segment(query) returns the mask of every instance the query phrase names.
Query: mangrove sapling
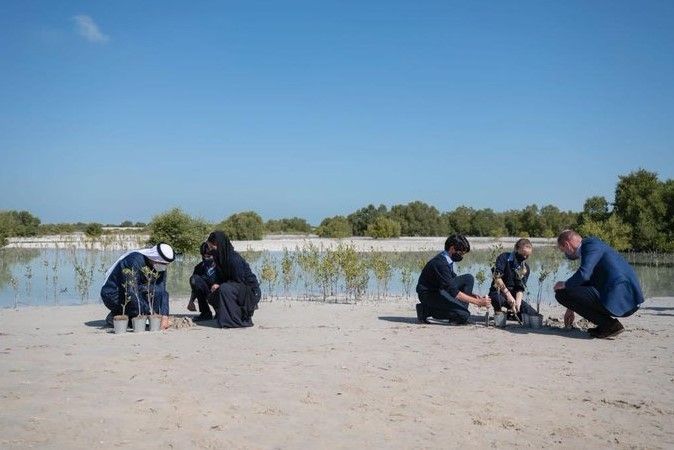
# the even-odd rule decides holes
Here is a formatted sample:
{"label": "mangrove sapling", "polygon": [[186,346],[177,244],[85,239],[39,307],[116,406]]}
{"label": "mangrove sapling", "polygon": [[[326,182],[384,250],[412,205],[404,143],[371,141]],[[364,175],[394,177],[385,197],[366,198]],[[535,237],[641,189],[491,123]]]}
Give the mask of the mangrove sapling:
{"label": "mangrove sapling", "polygon": [[401,262],[400,273],[401,278],[401,282],[403,289],[403,293],[406,298],[410,298],[414,281],[414,266],[410,262],[405,260]]}
{"label": "mangrove sapling", "polygon": [[32,291],[32,268],[30,265],[26,265],[25,268],[24,276],[26,279],[26,299],[30,299]]}
{"label": "mangrove sapling", "polygon": [[75,259],[73,262],[76,276],[76,287],[81,300],[81,303],[85,303],[86,299],[88,298],[90,287],[93,281],[93,267],[89,271]]}
{"label": "mangrove sapling", "polygon": [[138,315],[131,319],[132,321],[134,332],[145,331],[146,316],[142,314],[142,308],[140,298],[139,288],[136,276],[137,275],[134,269],[122,269],[126,279],[125,281],[126,293],[130,293],[135,297],[137,305]]}
{"label": "mangrove sapling", "polygon": [[53,296],[54,302],[58,304],[58,257],[54,262],[52,266],[52,280]]}
{"label": "mangrove sapling", "polygon": [[113,317],[114,331],[116,334],[125,332],[128,326],[129,318],[126,314],[126,307],[132,300],[132,296],[137,294],[137,284],[134,269],[125,268],[121,271],[124,277],[124,297],[122,305],[122,314]]}
{"label": "mangrove sapling", "polygon": [[312,274],[314,274],[320,260],[320,253],[317,247],[312,243],[305,243],[302,248],[297,247],[296,254],[297,261],[300,268],[301,269],[304,282],[305,292],[305,298],[308,298],[313,284]]}
{"label": "mangrove sapling", "polygon": [[352,283],[352,290],[354,297],[354,301],[356,301],[367,296],[367,292],[369,281],[369,269],[366,262],[360,259],[359,259],[355,268],[354,276]]}
{"label": "mangrove sapling", "polygon": [[49,282],[49,261],[47,260],[43,260],[42,263],[44,268],[45,278],[45,303],[48,303]]}
{"label": "mangrove sapling", "polygon": [[386,297],[388,290],[388,285],[392,276],[392,267],[386,255],[381,252],[373,252],[370,260],[371,266],[377,282],[377,298],[379,299],[382,293]]}
{"label": "mangrove sapling", "polygon": [[19,300],[19,285],[17,280],[14,276],[10,276],[9,281],[9,283],[13,290],[14,294],[14,308],[18,310]]}
{"label": "mangrove sapling", "polygon": [[295,278],[294,267],[294,259],[292,255],[285,247],[281,263],[282,281],[283,282],[284,296],[288,297],[290,293],[289,292]]}
{"label": "mangrove sapling", "polygon": [[272,300],[274,287],[278,278],[278,272],[275,265],[273,260],[268,252],[266,252],[263,258],[261,269],[260,273],[262,281],[267,285],[267,289],[270,301]]}
{"label": "mangrove sapling", "polygon": [[544,264],[543,264],[540,269],[538,280],[539,284],[538,286],[538,290],[536,302],[536,308],[537,314],[540,314],[540,305],[542,297],[543,287],[545,281],[549,276],[551,274],[551,270]]}
{"label": "mangrove sapling", "polygon": [[482,292],[482,287],[484,284],[487,278],[484,268],[480,268],[476,273],[475,275],[475,279],[477,283],[478,287],[478,292]]}
{"label": "mangrove sapling", "polygon": [[489,263],[493,265],[500,254],[503,253],[504,249],[503,245],[500,243],[496,244],[494,244],[489,247],[490,252],[489,255]]}
{"label": "mangrove sapling", "polygon": [[317,281],[322,293],[323,301],[327,301],[328,293],[334,296],[334,287],[339,275],[339,267],[337,258],[334,251],[326,249],[320,258],[317,265],[313,269],[314,277]]}
{"label": "mangrove sapling", "polygon": [[147,293],[147,297],[150,310],[150,331],[159,331],[161,324],[161,317],[155,310],[154,305],[156,290],[156,281],[160,275],[155,269],[145,266],[141,269],[145,282],[145,289]]}
{"label": "mangrove sapling", "polygon": [[[486,281],[487,279],[486,270],[485,272],[484,268],[480,268],[476,273],[475,275],[475,279],[477,283],[478,287],[478,292],[482,292],[482,287]],[[486,310],[485,315],[485,326],[489,326],[489,306],[484,309]]]}
{"label": "mangrove sapling", "polygon": [[147,266],[142,266],[141,272],[145,281],[145,288],[147,295],[148,303],[150,310],[150,315],[155,315],[155,310],[154,305],[156,281],[159,277],[159,273],[155,270]]}
{"label": "mangrove sapling", "polygon": [[346,295],[347,300],[351,295],[356,302],[366,291],[369,278],[367,265],[358,254],[353,246],[340,243],[336,249],[335,253],[341,273],[344,278]]}

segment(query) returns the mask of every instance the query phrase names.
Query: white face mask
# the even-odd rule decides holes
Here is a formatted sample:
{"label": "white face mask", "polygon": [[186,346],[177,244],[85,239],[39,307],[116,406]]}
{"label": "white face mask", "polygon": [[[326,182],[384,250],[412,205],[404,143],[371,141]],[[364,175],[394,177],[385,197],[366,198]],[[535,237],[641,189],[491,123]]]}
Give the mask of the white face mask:
{"label": "white face mask", "polygon": [[166,271],[167,267],[167,264],[155,263],[154,265],[154,269],[158,272],[162,272]]}

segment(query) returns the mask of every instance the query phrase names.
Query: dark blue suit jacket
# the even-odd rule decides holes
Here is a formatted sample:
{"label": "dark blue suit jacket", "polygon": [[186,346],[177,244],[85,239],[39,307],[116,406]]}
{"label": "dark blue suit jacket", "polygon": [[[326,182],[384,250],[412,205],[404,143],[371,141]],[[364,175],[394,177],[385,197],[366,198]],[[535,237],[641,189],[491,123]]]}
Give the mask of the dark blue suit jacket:
{"label": "dark blue suit jacket", "polygon": [[632,314],[644,300],[638,279],[634,270],[624,258],[611,247],[596,237],[588,237],[582,240],[581,251],[581,266],[566,282],[566,287],[570,288],[585,285],[594,286],[599,292],[600,300],[604,307],[615,317],[622,317]]}
{"label": "dark blue suit jacket", "polygon": [[443,251],[429,261],[421,271],[416,288],[416,293],[421,294],[427,292],[433,292],[437,293],[441,291],[445,291],[455,298],[458,294],[459,290],[452,281],[457,275],[453,270],[453,264],[450,266]]}

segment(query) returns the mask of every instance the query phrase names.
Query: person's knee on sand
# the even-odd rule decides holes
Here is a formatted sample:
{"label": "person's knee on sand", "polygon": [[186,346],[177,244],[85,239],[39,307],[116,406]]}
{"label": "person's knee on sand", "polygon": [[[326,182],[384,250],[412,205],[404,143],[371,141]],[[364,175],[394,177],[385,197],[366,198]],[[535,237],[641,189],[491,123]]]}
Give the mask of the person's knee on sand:
{"label": "person's knee on sand", "polygon": [[567,307],[565,318],[565,326],[572,326],[576,312],[599,327],[588,331],[594,337],[603,338],[615,336],[624,330],[622,325],[615,317],[626,317],[634,313],[644,300],[639,281],[634,270],[629,264],[617,251],[601,240],[595,237],[582,238],[578,233],[572,230],[565,230],[558,236],[557,247],[570,260],[580,259],[580,267],[567,281],[559,281],[554,284],[555,295],[559,303]]}
{"label": "person's knee on sand", "polygon": [[416,289],[421,306],[417,305],[417,318],[421,323],[426,323],[428,317],[455,321],[459,323],[466,323],[470,316],[468,305],[472,303],[478,306],[490,306],[490,301],[488,297],[478,297],[473,295],[474,277],[470,274],[457,275],[454,270],[455,264],[461,261],[464,255],[470,251],[470,244],[464,235],[452,235],[445,240],[444,250],[428,261],[420,273]]}

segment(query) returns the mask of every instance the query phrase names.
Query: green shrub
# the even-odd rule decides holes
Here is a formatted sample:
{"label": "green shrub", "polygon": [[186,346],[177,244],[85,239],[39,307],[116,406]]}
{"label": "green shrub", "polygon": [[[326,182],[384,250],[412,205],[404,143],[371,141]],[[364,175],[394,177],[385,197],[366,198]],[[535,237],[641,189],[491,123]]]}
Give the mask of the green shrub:
{"label": "green shrub", "polygon": [[33,236],[37,235],[40,223],[40,219],[34,216],[27,211],[0,211],[0,236],[11,237],[20,237]]}
{"label": "green shrub", "polygon": [[601,239],[619,251],[624,251],[630,249],[630,238],[632,234],[632,230],[630,226],[626,224],[615,214],[611,214],[607,220],[603,221],[585,220],[578,228],[578,232],[583,236],[594,236]]}
{"label": "green shrub", "polygon": [[350,222],[344,216],[335,216],[333,217],[324,219],[321,223],[316,232],[320,237],[331,238],[344,238],[352,235],[352,230]]}
{"label": "green shrub", "polygon": [[276,220],[274,219],[268,220],[265,225],[265,230],[269,233],[308,234],[312,231],[311,225],[304,219],[296,217],[291,218],[284,218]]}
{"label": "green shrub", "polygon": [[396,221],[383,216],[378,216],[367,228],[367,235],[376,239],[395,238],[400,237],[401,231],[401,225]]}
{"label": "green shrub", "polygon": [[100,237],[103,233],[103,229],[101,224],[97,223],[89,223],[85,229],[85,235],[91,238],[95,238]]}
{"label": "green shrub", "polygon": [[178,208],[174,208],[153,218],[149,225],[150,238],[148,244],[154,245],[160,242],[165,242],[171,245],[176,253],[198,254],[200,244],[204,241],[208,234],[210,227],[205,221],[190,216]]}
{"label": "green shrub", "polygon": [[219,224],[218,229],[226,233],[231,240],[262,240],[264,233],[264,224],[262,218],[256,213],[252,211],[247,211],[233,214]]}

